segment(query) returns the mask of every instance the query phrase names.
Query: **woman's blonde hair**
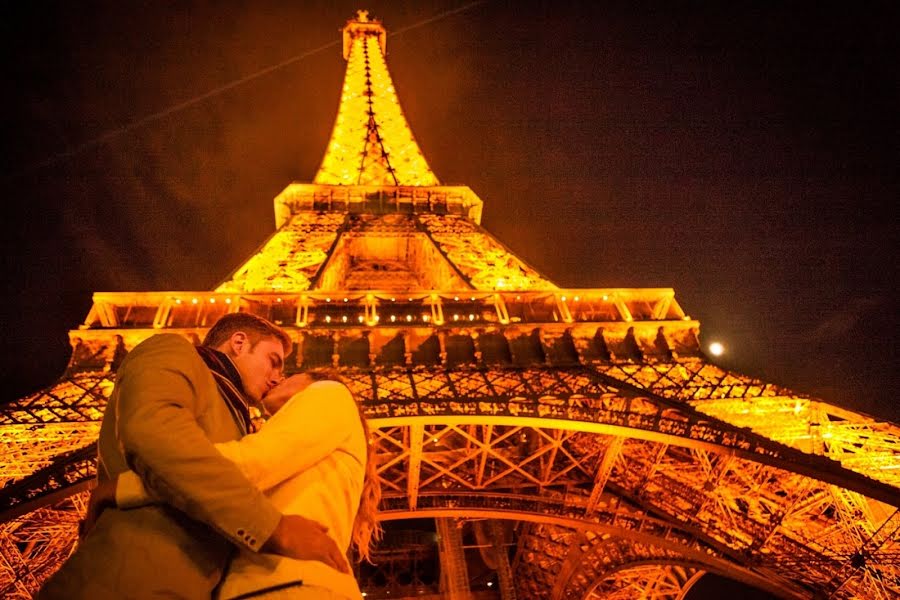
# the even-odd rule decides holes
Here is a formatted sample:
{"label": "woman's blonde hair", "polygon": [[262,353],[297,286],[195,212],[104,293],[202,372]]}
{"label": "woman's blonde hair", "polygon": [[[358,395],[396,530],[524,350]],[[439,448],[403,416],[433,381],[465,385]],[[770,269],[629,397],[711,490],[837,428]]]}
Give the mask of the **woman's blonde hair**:
{"label": "woman's blonde hair", "polygon": [[375,457],[375,441],[371,436],[369,427],[361,405],[357,402],[360,419],[367,443],[367,451],[364,482],[352,532],[352,540],[361,560],[365,560],[372,565],[371,552],[374,542],[381,538],[382,529],[377,517],[379,504],[381,499],[381,491]]}
{"label": "woman's blonde hair", "polygon": [[371,436],[370,429],[361,404],[357,400],[346,380],[338,371],[331,369],[319,371],[312,371],[307,373],[313,380],[331,380],[339,382],[345,385],[353,396],[356,403],[361,424],[366,442],[367,453],[366,457],[364,481],[354,522],[351,537],[352,542],[361,560],[365,560],[371,564],[371,551],[375,541],[381,538],[382,528],[378,520],[378,508],[381,498],[381,490],[377,470],[375,451],[375,441]]}

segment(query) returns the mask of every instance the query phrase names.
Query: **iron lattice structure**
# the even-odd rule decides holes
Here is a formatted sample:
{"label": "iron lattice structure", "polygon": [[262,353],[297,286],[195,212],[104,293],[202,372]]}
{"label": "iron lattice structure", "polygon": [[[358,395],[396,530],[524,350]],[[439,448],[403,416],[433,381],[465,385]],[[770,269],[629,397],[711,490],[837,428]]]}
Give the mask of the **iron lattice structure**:
{"label": "iron lattice structure", "polygon": [[[480,226],[482,202],[468,187],[440,185],[412,136],[384,61],[385,29],[362,12],[344,28],[344,55],[348,64],[335,128],[314,184],[290,184],[275,200],[277,231],[213,292],[97,293],[84,325],[70,334],[74,354],[64,378],[40,392],[0,407],[0,528],[0,595],[28,599],[72,550],[88,484],[95,473],[95,442],[118,362],[140,341],[161,331],[178,332],[196,341],[222,313],[247,310],[283,325],[297,342],[288,369],[339,368],[363,405],[375,432],[389,536],[379,551],[379,566],[358,572],[369,597],[514,598],[681,598],[705,572],[717,573],[763,588],[783,598],[893,598],[900,593],[900,427],[722,369],[702,355],[697,338],[699,323],[685,315],[670,289],[562,289],[524,262]],[[434,523],[430,533],[403,525],[425,519]]]}

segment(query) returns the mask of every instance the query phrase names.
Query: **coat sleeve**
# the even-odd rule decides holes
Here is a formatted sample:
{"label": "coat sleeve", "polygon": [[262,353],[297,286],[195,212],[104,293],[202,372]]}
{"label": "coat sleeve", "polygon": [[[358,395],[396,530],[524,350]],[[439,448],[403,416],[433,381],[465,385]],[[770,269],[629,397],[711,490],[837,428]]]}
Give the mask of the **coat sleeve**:
{"label": "coat sleeve", "polygon": [[217,451],[199,424],[198,417],[208,407],[204,404],[220,398],[202,398],[197,392],[197,385],[207,374],[193,347],[179,335],[159,335],[146,341],[134,349],[120,369],[117,382],[117,436],[128,464],[137,472],[152,495],[181,510],[190,516],[213,527],[235,543],[256,552],[271,535],[282,515],[241,473],[234,464]]}
{"label": "coat sleeve", "polygon": [[333,381],[321,381],[312,384],[289,400],[258,432],[250,434],[238,440],[216,444],[216,448],[226,457],[235,463],[249,480],[262,490],[268,490],[294,475],[307,469],[333,452],[346,448],[347,443],[354,434],[361,435],[361,423],[357,407],[351,393],[343,384]]}

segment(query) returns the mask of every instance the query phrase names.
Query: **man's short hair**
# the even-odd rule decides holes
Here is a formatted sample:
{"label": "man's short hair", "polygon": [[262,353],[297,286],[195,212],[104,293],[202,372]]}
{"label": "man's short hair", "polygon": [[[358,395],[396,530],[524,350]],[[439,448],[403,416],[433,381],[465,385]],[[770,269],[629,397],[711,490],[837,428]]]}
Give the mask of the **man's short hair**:
{"label": "man's short hair", "polygon": [[226,342],[235,332],[242,332],[246,334],[251,343],[251,350],[262,338],[274,338],[283,344],[285,356],[291,352],[293,342],[289,335],[282,329],[264,318],[248,313],[238,312],[224,315],[211,327],[202,343],[203,346],[215,348]]}

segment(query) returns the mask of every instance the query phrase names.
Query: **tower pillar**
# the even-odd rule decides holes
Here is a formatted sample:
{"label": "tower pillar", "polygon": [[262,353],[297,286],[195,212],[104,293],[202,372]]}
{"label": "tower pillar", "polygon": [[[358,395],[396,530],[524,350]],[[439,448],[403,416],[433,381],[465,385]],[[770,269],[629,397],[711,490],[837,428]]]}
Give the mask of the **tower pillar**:
{"label": "tower pillar", "polygon": [[448,600],[469,600],[471,596],[468,581],[468,573],[462,541],[462,532],[456,519],[449,518],[435,518],[439,540],[439,546],[441,573],[441,590]]}

